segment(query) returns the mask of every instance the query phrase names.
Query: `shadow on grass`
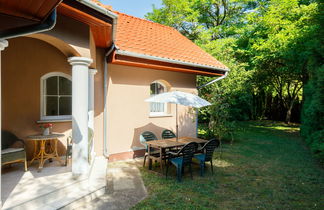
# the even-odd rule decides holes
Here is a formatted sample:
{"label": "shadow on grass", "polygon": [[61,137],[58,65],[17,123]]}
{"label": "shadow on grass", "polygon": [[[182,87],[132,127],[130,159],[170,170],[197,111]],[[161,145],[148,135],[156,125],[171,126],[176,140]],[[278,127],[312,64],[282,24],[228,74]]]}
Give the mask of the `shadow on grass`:
{"label": "shadow on grass", "polygon": [[[257,122],[240,122],[241,129],[235,136],[233,145],[223,143],[222,158],[219,160],[219,151],[214,154],[214,164],[215,173],[212,175],[208,166],[204,177],[199,177],[199,165],[194,165],[194,179],[190,180],[190,175],[186,172],[182,183],[177,182],[175,176],[175,169],[173,168],[168,179],[161,175],[158,176],[144,169],[141,170],[145,184],[149,191],[149,197],[136,205],[133,209],[151,209],[155,208],[176,209],[255,209],[259,208],[264,209],[323,209],[323,202],[322,198],[324,186],[324,172],[315,162],[299,136],[296,127],[285,127],[288,129],[277,129],[285,126],[273,122],[265,125],[261,125]],[[293,133],[287,132],[291,130],[295,131]]]}

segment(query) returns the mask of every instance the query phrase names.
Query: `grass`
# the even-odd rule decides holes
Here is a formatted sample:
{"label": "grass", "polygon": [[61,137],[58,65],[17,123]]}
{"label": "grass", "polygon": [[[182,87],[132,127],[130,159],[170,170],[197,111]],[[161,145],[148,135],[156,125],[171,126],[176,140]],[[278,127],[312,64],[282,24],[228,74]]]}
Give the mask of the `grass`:
{"label": "grass", "polygon": [[299,135],[299,130],[297,126],[287,126],[281,123],[269,122],[245,122],[240,124],[241,130],[235,134],[235,140],[233,144],[223,144],[222,159],[219,158],[219,153],[214,154],[215,161],[214,166],[215,172],[213,176],[208,166],[204,177],[199,177],[199,166],[195,167],[194,179],[190,180],[190,176],[186,172],[182,183],[177,183],[174,170],[166,181],[164,176],[146,169],[141,169],[142,176],[149,193],[148,197],[136,205],[132,209],[324,209],[324,171],[313,158]]}

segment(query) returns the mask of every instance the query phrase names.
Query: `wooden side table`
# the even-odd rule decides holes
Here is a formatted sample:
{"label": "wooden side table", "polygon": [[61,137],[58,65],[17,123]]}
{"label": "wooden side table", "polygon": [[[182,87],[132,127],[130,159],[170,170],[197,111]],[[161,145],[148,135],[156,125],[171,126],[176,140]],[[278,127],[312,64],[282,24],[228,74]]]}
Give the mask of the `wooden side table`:
{"label": "wooden side table", "polygon": [[[55,159],[63,165],[61,158],[58,156],[57,147],[58,138],[66,136],[63,134],[51,134],[49,135],[32,135],[27,137],[27,140],[31,140],[34,141],[34,156],[33,158],[30,162],[31,165],[34,160],[39,160],[39,164],[38,171],[39,173],[42,169],[45,161],[51,158]],[[46,142],[50,140],[50,150],[46,152]],[[39,147],[39,152],[38,150]]]}

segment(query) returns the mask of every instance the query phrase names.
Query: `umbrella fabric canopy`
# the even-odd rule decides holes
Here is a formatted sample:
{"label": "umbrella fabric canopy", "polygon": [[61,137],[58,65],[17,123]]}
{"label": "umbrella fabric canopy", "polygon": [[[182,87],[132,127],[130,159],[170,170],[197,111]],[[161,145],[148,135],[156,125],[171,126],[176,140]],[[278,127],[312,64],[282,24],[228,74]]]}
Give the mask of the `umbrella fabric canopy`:
{"label": "umbrella fabric canopy", "polygon": [[167,92],[156,95],[149,98],[144,101],[149,102],[168,103],[178,104],[182,105],[187,106],[198,108],[211,105],[209,102],[203,99],[196,95],[179,91],[175,91],[171,92]]}
{"label": "umbrella fabric canopy", "polygon": [[[203,99],[196,95],[179,91],[174,91],[172,92],[167,92],[156,95],[149,98],[144,101],[149,102],[168,103],[172,103],[178,105],[178,104],[191,107],[198,108],[211,105],[209,102]],[[178,138],[178,120],[177,105],[176,107],[176,126],[177,140]]]}

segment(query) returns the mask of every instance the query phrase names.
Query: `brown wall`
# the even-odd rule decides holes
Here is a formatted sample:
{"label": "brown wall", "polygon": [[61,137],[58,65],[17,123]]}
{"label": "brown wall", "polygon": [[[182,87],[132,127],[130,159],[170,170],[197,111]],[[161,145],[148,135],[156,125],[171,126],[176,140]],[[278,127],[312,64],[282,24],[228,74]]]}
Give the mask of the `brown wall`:
{"label": "brown wall", "polygon": [[[160,139],[162,130],[167,129],[175,130],[176,121],[175,114],[175,105],[169,106],[171,116],[163,117],[149,117],[149,103],[145,102],[145,99],[150,97],[150,84],[156,80],[166,80],[171,86],[171,90],[177,90],[192,93],[196,93],[196,76],[191,74],[163,71],[109,64],[108,68],[109,74],[108,99],[108,126],[107,128],[109,153],[112,154],[132,151],[144,148],[139,141],[140,134],[144,131],[153,131]],[[183,106],[178,106],[179,126],[179,136],[196,136],[196,131],[194,114],[190,113],[190,109]]]}
{"label": "brown wall", "polygon": [[[2,129],[11,131],[19,137],[25,140],[26,136],[41,132],[41,131],[36,122],[36,121],[40,120],[40,78],[47,73],[52,72],[62,72],[71,75],[71,67],[67,61],[66,56],[62,54],[59,50],[45,42],[36,39],[23,37],[25,38],[17,38],[9,40],[9,47],[3,52],[2,57],[3,61],[2,66]],[[53,131],[63,133],[69,135],[71,126],[71,122],[65,122],[63,123],[53,123]],[[27,141],[28,153],[30,158],[33,146],[31,142]],[[61,143],[65,143],[65,139],[63,139]],[[58,147],[63,148],[62,144]]]}

